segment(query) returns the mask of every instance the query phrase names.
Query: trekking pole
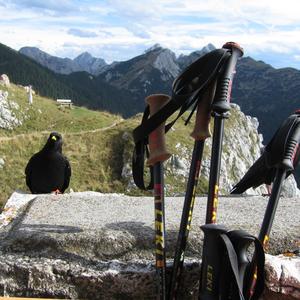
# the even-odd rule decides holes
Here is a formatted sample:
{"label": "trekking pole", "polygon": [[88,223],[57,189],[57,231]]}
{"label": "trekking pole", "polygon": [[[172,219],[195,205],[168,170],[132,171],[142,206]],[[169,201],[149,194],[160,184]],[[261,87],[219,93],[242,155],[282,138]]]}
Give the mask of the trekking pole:
{"label": "trekking pole", "polygon": [[[262,244],[265,251],[269,240],[269,236],[278,203],[283,182],[286,176],[286,169],[282,168],[277,168],[276,173],[272,190],[268,203],[261,228],[258,238]],[[252,260],[249,266],[249,272],[245,282],[249,282],[245,286],[245,293],[247,297],[246,299],[250,299],[254,297],[254,293],[257,282],[256,252],[255,254],[254,252]]]}
{"label": "trekking pole", "polygon": [[243,50],[237,43],[229,42],[222,47],[231,51],[231,55],[219,80],[218,80],[215,99],[212,105],[212,115],[214,118],[214,127],[212,147],[211,158],[209,182],[206,217],[206,224],[212,223],[216,223],[219,185],[219,181],[221,161],[222,145],[224,129],[224,119],[228,117],[228,113],[230,109],[229,103],[231,95],[231,90],[233,78],[235,72],[235,68],[238,58],[243,55]]}
{"label": "trekking pole", "polygon": [[282,162],[278,164],[274,181],[271,194],[268,203],[265,213],[260,232],[258,238],[263,244],[265,249],[269,239],[269,236],[273,222],[279,199],[282,185],[288,171],[293,171],[297,164],[299,159],[300,128],[300,120],[291,129],[285,149]]}
{"label": "trekking pole", "polygon": [[196,191],[200,170],[204,146],[206,138],[210,137],[211,135],[209,127],[210,119],[210,107],[215,91],[215,83],[207,90],[207,91],[199,102],[197,109],[196,119],[194,129],[191,135],[195,140],[187,185],[180,226],[175,251],[170,284],[169,299],[176,299],[180,284],[181,276],[182,275],[184,259],[188,236],[190,231]]}
{"label": "trekking pole", "polygon": [[[157,285],[157,299],[164,300],[166,299],[166,266],[165,243],[165,222],[164,199],[164,186],[163,163],[167,159],[172,155],[166,150],[165,135],[165,124],[163,123],[149,134],[149,157],[147,161],[147,166],[153,166],[154,193],[155,211],[155,251],[156,259]],[[150,111],[150,115],[154,114],[158,111],[170,100],[169,96],[162,94],[155,94],[147,97],[146,101],[149,105]]]}
{"label": "trekking pole", "polygon": [[[222,146],[224,127],[224,119],[228,117],[228,113],[230,109],[229,101],[230,101],[232,82],[235,71],[235,68],[238,58],[243,55],[243,49],[238,44],[231,42],[224,44],[223,48],[231,50],[231,54],[217,82],[216,94],[212,106],[212,115],[214,118],[214,127],[212,147],[211,158],[209,182],[206,216],[206,224],[216,223],[216,217],[218,200],[219,180],[221,161]],[[208,245],[212,245],[213,238],[207,238],[207,235],[204,235],[203,249],[200,276],[199,292],[198,299],[205,300],[213,300],[218,299],[220,288],[217,283],[220,275],[220,267],[212,268],[210,261],[216,255],[211,255],[218,250],[208,246]]]}
{"label": "trekking pole", "polygon": [[[278,165],[276,169],[276,173],[271,193],[264,216],[258,238],[262,244],[265,251],[268,246],[270,232],[273,224],[274,219],[280,196],[282,185],[286,177],[288,171],[293,171],[299,158],[300,127],[300,122],[292,129],[294,131],[290,135],[286,146],[284,155],[282,161]],[[246,292],[249,299],[254,295],[256,283],[257,275],[256,261],[256,257],[255,252],[252,259],[249,275],[248,278],[248,282],[250,282],[246,287]]]}

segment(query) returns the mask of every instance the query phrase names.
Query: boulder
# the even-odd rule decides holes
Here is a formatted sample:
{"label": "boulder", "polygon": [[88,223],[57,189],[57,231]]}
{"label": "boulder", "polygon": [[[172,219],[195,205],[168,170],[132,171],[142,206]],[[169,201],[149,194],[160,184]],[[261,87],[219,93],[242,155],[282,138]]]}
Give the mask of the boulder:
{"label": "boulder", "polygon": [[0,74],[0,85],[2,85],[8,87],[10,86],[10,82],[9,78],[6,74],[2,74],[1,76]]}
{"label": "boulder", "polygon": [[0,157],[0,169],[4,169],[2,168],[4,167],[5,163],[4,159]]}
{"label": "boulder", "polygon": [[[154,206],[152,197],[133,197],[117,194],[103,194],[92,192],[75,193],[60,195],[34,195],[15,192],[8,201],[0,218],[2,225],[0,232],[0,293],[9,296],[25,296],[82,299],[155,299],[154,234]],[[233,229],[242,228],[256,235],[260,226],[267,199],[255,196],[239,198],[219,197],[218,221]],[[285,198],[280,200],[271,235],[269,253],[275,254],[299,251],[299,228],[297,224],[299,207],[299,199],[288,199],[288,206]],[[191,230],[186,255],[185,270],[181,292],[181,299],[191,299],[197,295],[202,242],[203,237],[199,226],[204,223],[206,198],[196,198]],[[183,201],[182,197],[167,197],[165,201],[166,211],[166,240],[168,268],[167,273],[169,275],[180,220]],[[268,280],[266,292],[284,294],[289,294],[289,290],[278,288]],[[300,290],[296,284],[291,292],[293,298]],[[299,262],[294,266],[299,273]]]}
{"label": "boulder", "polygon": [[8,99],[8,93],[9,92],[0,90],[0,128],[5,129],[11,130],[18,126],[22,125],[23,124],[23,120],[26,119],[26,115],[22,112],[20,112],[20,106],[15,101],[9,100]]}
{"label": "boulder", "polygon": [[280,255],[276,256],[266,255],[266,281],[268,288],[268,294],[273,297],[270,299],[277,299],[280,295],[286,299],[300,299],[300,261],[299,256],[288,254],[284,255]]}

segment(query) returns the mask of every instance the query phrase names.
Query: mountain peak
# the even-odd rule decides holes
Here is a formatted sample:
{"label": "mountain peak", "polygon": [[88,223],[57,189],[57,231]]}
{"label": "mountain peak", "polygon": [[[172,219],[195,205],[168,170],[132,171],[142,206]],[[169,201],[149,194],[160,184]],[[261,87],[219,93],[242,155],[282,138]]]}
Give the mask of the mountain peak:
{"label": "mountain peak", "polygon": [[74,62],[83,70],[89,73],[96,75],[100,72],[101,69],[107,65],[107,63],[101,58],[97,58],[93,56],[88,52],[83,52],[74,59],[73,62]]}
{"label": "mountain peak", "polygon": [[188,55],[182,54],[180,54],[177,60],[177,62],[182,69],[184,69],[196,60],[207,53],[208,53],[216,49],[216,48],[213,44],[209,43],[200,50],[195,50],[197,51],[192,52]]}
{"label": "mountain peak", "polygon": [[86,51],[80,54],[74,59],[75,61],[81,59],[90,59],[94,57],[88,52]]}
{"label": "mountain peak", "polygon": [[205,51],[209,52],[214,50],[217,48],[212,44],[211,43],[207,44],[207,45],[203,47],[201,51],[207,50]]}
{"label": "mountain peak", "polygon": [[34,59],[37,56],[46,58],[50,57],[50,55],[36,47],[25,46],[25,47],[20,48],[19,52],[22,54]]}
{"label": "mountain peak", "polygon": [[144,51],[144,53],[146,53],[154,51],[159,49],[163,49],[163,47],[158,43],[155,44],[149,48]]}
{"label": "mountain peak", "polygon": [[25,46],[21,48],[20,47],[19,52],[23,53],[21,52],[24,51],[28,51],[29,50],[42,52],[41,51],[40,49],[36,47]]}

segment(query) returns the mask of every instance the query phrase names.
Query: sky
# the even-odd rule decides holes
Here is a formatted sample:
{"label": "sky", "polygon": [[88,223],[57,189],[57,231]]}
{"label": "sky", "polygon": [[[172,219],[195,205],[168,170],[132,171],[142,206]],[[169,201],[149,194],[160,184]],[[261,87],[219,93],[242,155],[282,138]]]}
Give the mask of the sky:
{"label": "sky", "polygon": [[52,55],[73,58],[86,51],[97,57],[101,57],[107,62],[127,60],[142,53],[156,43],[173,51],[178,55],[185,54],[199,50],[210,42],[219,49],[226,41],[233,41],[239,43],[244,49],[245,55],[265,62],[277,68],[286,67],[292,67],[300,69],[300,0],[294,0],[155,0],[140,1],[136,0],[58,0],[0,0],[0,42],[16,50],[26,46],[36,47]]}

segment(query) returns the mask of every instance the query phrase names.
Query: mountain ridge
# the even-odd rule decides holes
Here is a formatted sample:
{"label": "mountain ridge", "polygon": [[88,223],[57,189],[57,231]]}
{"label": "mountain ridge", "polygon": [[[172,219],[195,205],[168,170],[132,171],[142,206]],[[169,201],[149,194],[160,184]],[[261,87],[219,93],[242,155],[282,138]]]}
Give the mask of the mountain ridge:
{"label": "mountain ridge", "polygon": [[[162,93],[171,94],[172,83],[177,75],[188,65],[207,52],[213,50],[214,46],[209,44],[199,51],[192,52],[188,55],[182,55],[177,58],[171,50],[155,45],[140,55],[126,61],[114,63],[103,68],[103,72],[96,76],[83,72],[75,72],[68,75],[53,74],[56,78],[72,90],[70,97],[74,98],[75,103],[93,108],[106,109],[115,113],[120,113],[126,118],[144,110],[144,98],[153,93]],[[239,104],[244,112],[259,119],[260,125],[259,129],[263,134],[266,141],[273,135],[274,131],[289,114],[299,108],[300,98],[300,71],[293,68],[286,68],[276,69],[261,61],[257,61],[250,57],[244,57],[237,63],[237,73],[233,82],[232,102]],[[0,72],[4,69],[0,67]]]}
{"label": "mountain ridge", "polygon": [[[100,58],[93,57],[90,53],[86,51],[80,54],[73,59],[67,58],[63,58],[48,54],[48,53],[43,51],[36,47],[25,46],[19,49],[20,53],[27,56],[53,71],[59,74],[67,75],[73,72],[77,72],[84,71],[88,72],[93,75],[98,75],[109,68],[114,66],[119,63],[123,63],[124,61],[117,61],[110,64],[107,64],[104,59]],[[187,55],[181,54],[177,57],[175,53],[171,50],[163,47],[157,43],[147,49],[141,54],[135,57],[142,56],[150,52],[161,50],[168,51],[173,57],[174,55],[173,59],[181,68],[185,68],[191,61],[191,57],[197,56],[198,57],[212,50],[216,49],[214,45],[210,44],[206,45],[200,50],[194,51]],[[126,60],[126,61],[130,61],[136,57]],[[159,64],[165,64],[162,60]],[[172,74],[176,76],[178,75],[176,72]]]}
{"label": "mountain ridge", "polygon": [[75,72],[68,75],[58,74],[40,64],[34,60],[0,43],[0,74],[7,74],[13,83],[25,86],[32,85],[35,91],[42,96],[46,96],[53,99],[60,98],[69,98],[76,104],[94,109],[100,109],[109,111],[116,114],[121,114],[127,117],[139,112],[139,106],[136,104],[137,98],[128,91],[118,89],[90,74],[86,72]]}
{"label": "mountain ridge", "polygon": [[79,55],[73,59],[67,58],[63,58],[51,55],[43,51],[36,47],[31,47],[27,46],[19,49],[19,53],[23,54],[36,61],[42,65],[55,72],[55,73],[67,75],[71,73],[76,72],[85,71],[93,75],[98,75],[101,71],[107,64],[102,58],[98,58],[94,57],[88,52],[84,52]]}

